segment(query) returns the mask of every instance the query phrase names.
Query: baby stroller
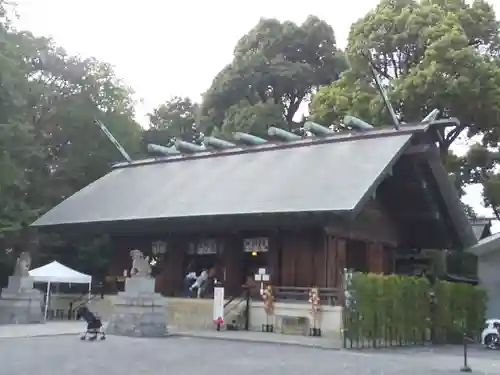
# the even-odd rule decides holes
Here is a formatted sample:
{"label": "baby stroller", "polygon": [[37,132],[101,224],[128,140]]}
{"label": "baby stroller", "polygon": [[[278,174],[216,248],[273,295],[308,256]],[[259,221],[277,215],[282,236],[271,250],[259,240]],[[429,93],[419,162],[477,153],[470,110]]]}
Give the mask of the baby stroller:
{"label": "baby stroller", "polygon": [[78,308],[76,316],[77,320],[81,318],[86,321],[87,325],[86,330],[80,338],[82,340],[86,340],[88,335],[89,341],[95,341],[99,335],[100,340],[105,340],[106,336],[102,328],[103,326],[101,319],[100,319],[89,310],[86,306],[81,306],[83,307]]}

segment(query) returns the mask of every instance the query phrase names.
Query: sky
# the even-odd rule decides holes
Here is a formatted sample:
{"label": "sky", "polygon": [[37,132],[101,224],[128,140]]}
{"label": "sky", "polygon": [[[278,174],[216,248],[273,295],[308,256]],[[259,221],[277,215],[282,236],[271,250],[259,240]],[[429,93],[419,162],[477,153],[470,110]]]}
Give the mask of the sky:
{"label": "sky", "polygon": [[[351,0],[335,4],[330,0],[257,0],[240,3],[228,0],[194,0],[176,1],[154,0],[17,0],[20,19],[17,23],[18,28],[29,30],[36,35],[50,37],[70,53],[99,59],[113,65],[118,76],[134,89],[139,123],[145,123],[145,115],[158,105],[174,96],[188,96],[196,100],[210,85],[213,78],[232,58],[232,51],[239,38],[256,25],[260,17],[288,20],[301,23],[311,14],[318,16],[333,27],[339,48],[345,48],[350,25],[376,6],[379,0]],[[470,186],[463,201],[472,205],[478,214],[492,217],[492,211],[481,206],[481,186]],[[500,0],[491,0],[496,10],[500,16]],[[463,145],[456,145],[457,152],[463,152]],[[500,224],[495,224],[495,230],[500,231]]]}

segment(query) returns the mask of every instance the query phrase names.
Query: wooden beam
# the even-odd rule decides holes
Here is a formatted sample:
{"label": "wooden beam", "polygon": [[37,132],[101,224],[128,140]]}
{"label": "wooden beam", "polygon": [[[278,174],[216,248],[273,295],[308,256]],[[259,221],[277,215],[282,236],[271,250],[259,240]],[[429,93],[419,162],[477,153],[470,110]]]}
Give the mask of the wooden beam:
{"label": "wooden beam", "polygon": [[411,146],[405,150],[404,155],[412,155],[419,154],[427,152],[430,148],[430,145],[428,144],[421,144],[417,145]]}
{"label": "wooden beam", "polygon": [[411,219],[420,221],[437,220],[440,218],[439,213],[435,212],[411,212],[413,213],[405,212],[394,212],[391,214],[395,217],[403,219]]}
{"label": "wooden beam", "polygon": [[362,241],[369,242],[377,241],[377,242],[391,246],[397,246],[399,240],[393,236],[383,233],[375,233],[372,229],[372,231],[363,230],[362,228],[349,228],[332,225],[324,228],[325,234],[335,237]]}

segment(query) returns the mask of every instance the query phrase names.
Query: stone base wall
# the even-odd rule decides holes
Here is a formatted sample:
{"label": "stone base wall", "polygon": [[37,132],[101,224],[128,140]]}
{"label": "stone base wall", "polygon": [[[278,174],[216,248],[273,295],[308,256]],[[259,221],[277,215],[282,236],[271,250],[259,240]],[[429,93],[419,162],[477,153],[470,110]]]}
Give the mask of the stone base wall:
{"label": "stone base wall", "polygon": [[[180,298],[168,297],[163,311],[170,327],[181,330],[212,330],[216,328],[213,320],[213,303],[212,299]],[[309,329],[314,326],[310,310],[311,306],[307,303],[279,302],[275,304],[275,315],[269,318],[269,324],[274,324],[276,333],[309,335]],[[342,307],[322,306],[316,328],[321,328],[323,336],[337,338],[341,335],[342,323]],[[98,298],[91,303],[90,309],[98,315],[105,321],[109,321],[115,310],[117,296],[106,296],[102,300]],[[262,325],[267,322],[262,301],[252,301],[250,309],[250,330],[255,331],[262,331]],[[245,307],[245,303],[243,302],[223,318],[228,324],[241,313]],[[235,305],[234,301],[230,306]]]}
{"label": "stone base wall", "polygon": [[114,311],[105,330],[109,334],[140,337],[163,337],[168,334],[167,323],[168,320],[165,311],[167,303],[167,299],[159,294],[153,293],[132,293],[124,292],[115,297],[114,304]]}
{"label": "stone base wall", "polygon": [[42,308],[43,302],[42,303],[43,298],[41,294],[32,293],[27,295],[17,294],[19,295],[3,295],[0,299],[0,324],[21,324],[40,323],[44,321]]}
{"label": "stone base wall", "polygon": [[163,311],[151,311],[148,309],[143,309],[143,311],[128,311],[122,308],[121,311],[112,317],[106,328],[106,333],[110,334],[137,337],[165,337],[168,333],[167,324],[165,315]]}
{"label": "stone base wall", "polygon": [[201,330],[214,329],[215,326],[213,320],[213,302],[211,299],[181,298],[168,298],[168,304],[166,310],[167,315],[171,326],[181,330]]}
{"label": "stone base wall", "polygon": [[321,306],[321,310],[317,316],[316,326],[314,327],[314,322],[311,311],[311,305],[306,303],[276,302],[273,316],[267,316],[264,309],[264,305],[262,301],[255,301],[251,303],[250,314],[250,322],[251,330],[256,331],[262,331],[262,324],[273,324],[275,332],[286,334],[301,334],[308,335],[310,328],[320,328],[322,332],[322,336],[339,338],[342,331],[342,307],[336,306]]}

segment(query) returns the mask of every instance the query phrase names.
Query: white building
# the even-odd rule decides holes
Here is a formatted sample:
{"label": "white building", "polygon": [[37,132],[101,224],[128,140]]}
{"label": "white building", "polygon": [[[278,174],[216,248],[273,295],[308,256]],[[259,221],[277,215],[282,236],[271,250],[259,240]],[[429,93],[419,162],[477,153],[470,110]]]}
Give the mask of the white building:
{"label": "white building", "polygon": [[488,237],[481,239],[476,245],[469,249],[469,251],[478,257],[478,277],[480,285],[487,291],[489,300],[488,305],[487,318],[500,318],[500,233],[497,233]]}

